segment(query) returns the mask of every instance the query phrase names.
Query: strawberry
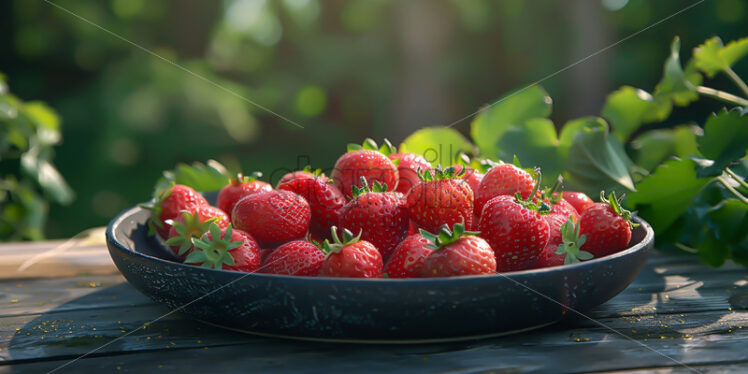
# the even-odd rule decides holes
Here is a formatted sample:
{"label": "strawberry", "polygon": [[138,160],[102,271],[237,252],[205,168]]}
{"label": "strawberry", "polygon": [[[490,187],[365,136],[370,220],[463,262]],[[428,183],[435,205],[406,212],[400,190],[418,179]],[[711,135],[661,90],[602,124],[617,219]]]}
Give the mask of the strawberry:
{"label": "strawberry", "polygon": [[399,178],[395,192],[399,192],[403,194],[407,194],[409,190],[420,182],[419,173],[420,170],[425,170],[432,171],[433,169],[431,165],[423,156],[413,153],[394,153],[388,157],[394,162],[398,160],[397,165]]}
{"label": "strawberry", "polygon": [[585,236],[579,234],[579,226],[574,224],[571,218],[556,214],[549,214],[543,217],[548,222],[551,229],[551,238],[546,246],[542,251],[536,262],[536,267],[542,268],[577,263],[581,261],[590,259],[594,257],[591,253],[580,249],[580,246],[584,244],[585,240]]}
{"label": "strawberry", "polygon": [[584,193],[580,192],[566,191],[562,192],[563,199],[570,203],[574,207],[576,211],[580,214],[589,207],[593,205],[594,201]]}
{"label": "strawberry", "polygon": [[[474,169],[472,167],[459,164],[456,164],[451,166],[454,167],[457,174],[462,174],[462,179],[464,179],[474,192],[474,197],[480,183],[485,175]],[[465,170],[463,173],[463,169]]]}
{"label": "strawberry", "polygon": [[149,235],[157,233],[163,238],[167,238],[171,227],[166,221],[174,219],[178,217],[182,211],[194,211],[197,207],[208,204],[205,198],[193,189],[187,186],[178,184],[175,184],[160,191],[150,204],[140,206],[143,208],[151,211],[151,216],[148,221]]}
{"label": "strawberry", "polygon": [[536,203],[540,203],[540,201],[550,206],[551,209],[549,214],[559,214],[567,218],[571,217],[575,225],[578,221],[579,215],[575,208],[567,201],[561,197],[563,196],[556,192],[546,191],[542,193],[536,193],[536,197],[532,200]]}
{"label": "strawberry", "polygon": [[185,263],[208,268],[247,272],[255,272],[260,268],[261,260],[259,246],[249,234],[240,230],[233,230],[230,224],[226,229],[220,229],[216,223],[211,223],[209,231],[200,238],[192,240],[195,248],[185,259]]}
{"label": "strawberry", "polygon": [[265,248],[270,247],[293,240],[303,238],[307,233],[311,218],[311,211],[309,205],[305,199],[292,192],[280,190],[273,190],[267,192],[252,194],[243,198],[236,203],[232,213],[232,222],[236,228],[246,231]]}
{"label": "strawberry", "polygon": [[579,229],[581,234],[586,236],[586,242],[580,247],[591,253],[596,257],[600,257],[617,252],[626,248],[631,238],[631,229],[636,226],[631,223],[631,213],[620,206],[620,202],[625,196],[618,198],[612,192],[607,200],[601,192],[601,202],[592,205],[584,210],[580,218],[579,225]]}
{"label": "strawberry", "polygon": [[496,273],[496,260],[493,249],[485,240],[477,236],[478,232],[465,231],[465,227],[463,223],[458,223],[453,226],[453,232],[445,225],[440,228],[437,235],[422,230],[421,234],[432,243],[427,246],[434,250],[425,260],[421,273],[422,277],[442,277],[472,275],[487,275]]}
{"label": "strawberry", "polygon": [[192,248],[192,238],[200,238],[208,229],[211,223],[216,223],[220,229],[225,229],[230,223],[229,217],[221,209],[207,205],[199,206],[194,212],[183,211],[181,216],[165,222],[172,226],[165,244],[169,246],[175,254],[183,258],[187,255]]}
{"label": "strawberry", "polygon": [[462,223],[471,228],[473,213],[473,192],[467,183],[456,174],[454,168],[450,167],[445,170],[438,168],[434,170],[434,177],[427,171],[420,173],[422,181],[411,189],[406,197],[406,206],[412,220],[421,227],[430,232],[437,232],[440,226],[445,224],[451,226],[457,223]]}
{"label": "strawberry", "polygon": [[381,186],[376,180],[371,188],[365,178],[361,177],[362,188],[354,187],[353,199],[346,204],[340,211],[339,224],[341,228],[354,232],[362,232],[361,238],[371,243],[380,250],[383,258],[388,258],[398,244],[406,237],[409,226],[408,212],[405,208],[405,202],[401,193],[395,192],[387,192],[387,186]]}
{"label": "strawberry", "polygon": [[533,176],[526,171],[512,164],[500,164],[488,170],[475,191],[475,209],[480,217],[484,205],[493,198],[500,195],[506,195],[513,196],[518,193],[521,195],[522,199],[527,199],[532,193],[535,183]]}
{"label": "strawberry", "polygon": [[384,268],[384,272],[388,278],[415,278],[420,276],[423,265],[426,259],[434,250],[427,246],[433,243],[420,234],[408,235],[402,242],[398,244]]}
{"label": "strawberry", "polygon": [[550,234],[548,222],[541,217],[541,212],[546,213],[550,208],[544,204],[540,207],[531,201],[522,200],[518,192],[516,196],[500,195],[492,199],[483,207],[478,227],[483,238],[487,240],[495,252],[499,272],[515,271],[530,268],[534,263],[549,240]]}
{"label": "strawberry", "polygon": [[303,276],[317,276],[325,259],[325,254],[320,248],[309,242],[302,240],[297,240],[283,244],[267,256],[264,262],[264,273]]}
{"label": "strawberry", "polygon": [[277,188],[281,190],[291,191],[303,197],[309,204],[311,211],[311,218],[310,231],[314,237],[323,239],[329,238],[330,228],[338,222],[339,212],[346,202],[345,198],[341,192],[330,181],[327,177],[318,170],[313,173],[306,171],[299,171],[287,174],[281,180]]}
{"label": "strawberry", "polygon": [[360,184],[360,178],[364,177],[372,184],[375,180],[381,184],[389,186],[392,190],[396,190],[399,177],[397,167],[388,157],[389,154],[394,153],[394,147],[385,139],[385,145],[378,149],[376,143],[372,140],[367,138],[362,146],[352,144],[348,146],[348,152],[340,157],[337,161],[331,175],[335,185],[347,198],[351,198],[353,193],[352,186],[362,187]]}
{"label": "strawberry", "polygon": [[383,261],[379,250],[372,244],[366,241],[360,239],[361,233],[356,237],[348,230],[343,230],[343,240],[341,241],[337,233],[337,229],[334,225],[331,230],[334,243],[332,244],[327,240],[323,243],[324,249],[327,254],[320,271],[320,276],[333,277],[376,278],[382,276]]}
{"label": "strawberry", "polygon": [[264,192],[272,190],[272,186],[265,182],[257,180],[257,178],[261,177],[263,173],[257,172],[253,172],[249,177],[243,176],[240,172],[237,177],[229,180],[229,184],[223,187],[220,191],[217,198],[217,206],[228,214],[231,214],[236,203],[244,197],[257,192]]}

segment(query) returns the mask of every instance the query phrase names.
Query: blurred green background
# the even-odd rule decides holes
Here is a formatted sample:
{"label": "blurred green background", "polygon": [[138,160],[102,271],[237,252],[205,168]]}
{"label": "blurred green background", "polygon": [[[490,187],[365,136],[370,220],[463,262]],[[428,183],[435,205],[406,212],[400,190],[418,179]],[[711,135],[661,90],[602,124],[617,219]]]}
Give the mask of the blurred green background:
{"label": "blurred green background", "polygon": [[[44,1],[17,0],[0,2],[0,71],[6,74],[11,92],[25,100],[43,100],[62,116],[63,143],[55,149],[55,163],[77,195],[71,205],[50,204],[46,237],[69,237],[88,227],[106,224],[118,211],[149,198],[155,179],[177,163],[214,158],[235,170],[262,170],[269,176],[274,169],[296,169],[299,155],[316,167],[330,167],[348,142],[360,142],[364,137],[389,138],[396,144],[419,127],[450,124],[511,90],[530,84],[670,15],[691,3],[679,1],[619,0],[526,1],[520,0],[346,0],[227,0],[223,1],[159,0],[54,1],[62,7],[302,125],[302,130]],[[726,41],[742,37],[748,24],[748,3],[741,0],[709,0],[543,82],[554,102],[553,123],[563,124],[567,119],[599,112],[607,94],[623,84],[651,88],[658,82],[672,37],[680,34],[684,56],[705,39],[718,34]],[[679,108],[659,127],[683,123],[723,106],[718,102],[703,100],[686,108]],[[723,76],[710,83],[715,88],[733,87]],[[468,119],[455,126],[463,133],[468,132]]]}

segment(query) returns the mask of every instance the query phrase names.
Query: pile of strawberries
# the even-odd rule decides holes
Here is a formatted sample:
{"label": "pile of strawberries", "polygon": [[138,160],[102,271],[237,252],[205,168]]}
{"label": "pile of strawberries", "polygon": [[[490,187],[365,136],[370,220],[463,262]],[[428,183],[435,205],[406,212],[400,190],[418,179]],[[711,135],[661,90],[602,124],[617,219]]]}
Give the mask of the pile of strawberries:
{"label": "pile of strawberries", "polygon": [[619,198],[612,194],[597,204],[581,192],[557,191],[559,182],[554,189],[540,190],[540,169],[526,170],[512,164],[485,161],[483,173],[466,163],[435,169],[421,154],[397,153],[389,142],[380,148],[368,138],[363,145],[353,145],[337,161],[330,178],[319,172],[297,171],[283,176],[276,188],[254,176],[233,178],[219,193],[216,206],[210,206],[204,197],[190,187],[177,184],[163,190],[148,208],[153,212],[148,224],[185,263],[217,269],[303,276],[388,278],[439,277],[489,274],[569,264],[611,254],[628,247],[633,226],[629,212],[621,208]]}

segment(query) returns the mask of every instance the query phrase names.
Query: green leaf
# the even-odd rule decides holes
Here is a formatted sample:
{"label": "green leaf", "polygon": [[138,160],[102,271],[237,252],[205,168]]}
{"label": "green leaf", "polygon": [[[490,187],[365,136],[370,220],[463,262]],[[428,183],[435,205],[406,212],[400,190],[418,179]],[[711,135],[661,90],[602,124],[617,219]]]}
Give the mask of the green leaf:
{"label": "green leaf", "polygon": [[668,100],[657,100],[650,94],[643,90],[628,86],[625,86],[607,96],[606,102],[600,114],[609,121],[614,134],[622,141],[626,141],[642,124],[652,122],[665,120],[670,113],[672,107]]}
{"label": "green leaf", "polygon": [[683,158],[678,160],[668,160],[657,168],[654,173],[637,184],[637,191],[629,194],[626,201],[629,208],[638,210],[638,214],[649,222],[657,232],[663,232],[680,216],[686,212],[695,198],[710,179],[697,177],[695,168],[696,164],[692,160]]}
{"label": "green leaf", "polygon": [[21,156],[21,166],[23,171],[37,182],[44,192],[55,201],[61,204],[69,204],[74,200],[75,196],[72,190],[57,169],[51,163],[48,159],[49,152],[42,153],[40,146],[34,146]]}
{"label": "green leaf", "polygon": [[708,77],[712,78],[718,73],[726,70],[748,53],[748,37],[733,41],[724,46],[720,38],[715,36],[694,49],[693,56],[695,66],[705,73]]}
{"label": "green leaf", "polygon": [[425,127],[413,133],[404,140],[400,147],[402,153],[406,148],[408,152],[415,153],[423,156],[434,166],[442,165],[447,166],[457,163],[460,153],[475,153],[475,146],[471,143],[455,129],[444,127]]}
{"label": "green leaf", "polygon": [[742,109],[736,108],[729,111],[723,109],[718,114],[711,116],[707,121],[704,127],[704,136],[697,138],[698,148],[702,155],[710,159],[714,160],[714,164],[708,167],[699,170],[699,176],[713,176],[720,175],[723,169],[733,162],[745,156],[748,149],[748,116]]}
{"label": "green leaf", "polygon": [[219,190],[226,185],[231,176],[225,167],[215,160],[209,160],[204,164],[200,162],[195,162],[191,165],[179,163],[174,170],[164,171],[163,177],[158,180],[154,189],[153,196],[157,197],[159,192],[168,187],[173,183],[186,185],[193,188],[198,191],[206,192]]}
{"label": "green leaf", "polygon": [[521,124],[510,126],[497,143],[499,151],[498,155],[500,159],[509,160],[516,156],[528,167],[541,166],[546,184],[552,184],[563,169],[562,159],[559,155],[559,142],[553,122],[544,118],[532,118]]}
{"label": "green leaf", "polygon": [[546,117],[550,115],[552,106],[552,100],[541,86],[534,85],[525,89],[507,94],[495,102],[495,104],[481,111],[471,123],[471,137],[484,157],[494,158],[498,156],[500,150],[498,144],[504,133],[513,125],[520,125],[529,119]]}
{"label": "green leaf", "polygon": [[625,153],[621,144],[615,137],[609,136],[607,123],[601,119],[586,122],[586,126],[579,129],[573,137],[572,144],[569,150],[566,165],[565,179],[569,182],[570,186],[583,192],[594,195],[602,189],[611,190],[625,188],[629,190],[635,190],[629,170],[629,166],[632,162]]}
{"label": "green leaf", "polygon": [[696,92],[696,87],[690,82],[682,68],[679,56],[680,42],[678,37],[675,37],[671,45],[671,53],[664,65],[663,77],[656,87],[654,93],[655,100],[668,101],[674,101],[677,105],[684,106],[698,99],[698,95]]}
{"label": "green leaf", "polygon": [[658,165],[671,156],[676,156],[683,157],[697,155],[698,153],[696,139],[696,134],[691,126],[684,125],[669,129],[663,129],[651,130],[644,133],[631,142],[631,147],[634,151],[634,162],[640,167],[648,171],[653,171]]}
{"label": "green leaf", "polygon": [[707,213],[707,225],[714,233],[716,238],[731,245],[737,245],[745,239],[748,235],[748,205],[737,199],[732,198],[725,200]]}
{"label": "green leaf", "polygon": [[712,231],[708,230],[704,230],[701,241],[697,245],[699,259],[708,265],[716,267],[722,266],[729,255],[729,248],[725,243],[717,239]]}

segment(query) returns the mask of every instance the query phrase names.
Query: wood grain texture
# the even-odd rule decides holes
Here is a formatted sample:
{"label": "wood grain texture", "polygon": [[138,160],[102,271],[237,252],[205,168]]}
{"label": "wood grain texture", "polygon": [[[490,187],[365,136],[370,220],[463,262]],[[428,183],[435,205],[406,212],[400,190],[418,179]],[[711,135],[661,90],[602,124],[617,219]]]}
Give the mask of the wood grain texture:
{"label": "wood grain texture", "polygon": [[[461,343],[418,345],[365,345],[300,342],[258,337],[221,330],[174,313],[154,323],[148,323],[169,311],[152,302],[128,284],[117,273],[80,275],[75,265],[68,266],[63,274],[55,277],[11,278],[0,279],[0,373],[32,373],[47,372],[93,349],[108,344],[93,354],[66,367],[58,372],[257,372],[413,372],[417,371],[463,373],[498,372],[540,372],[571,373],[592,371],[613,372],[691,372],[664,355],[704,372],[738,372],[748,370],[748,271],[731,264],[722,269],[706,268],[693,257],[656,254],[633,284],[619,296],[585,314],[592,319],[572,315],[562,323],[533,332],[493,339]],[[0,264],[4,261],[4,247],[0,246]]]}

